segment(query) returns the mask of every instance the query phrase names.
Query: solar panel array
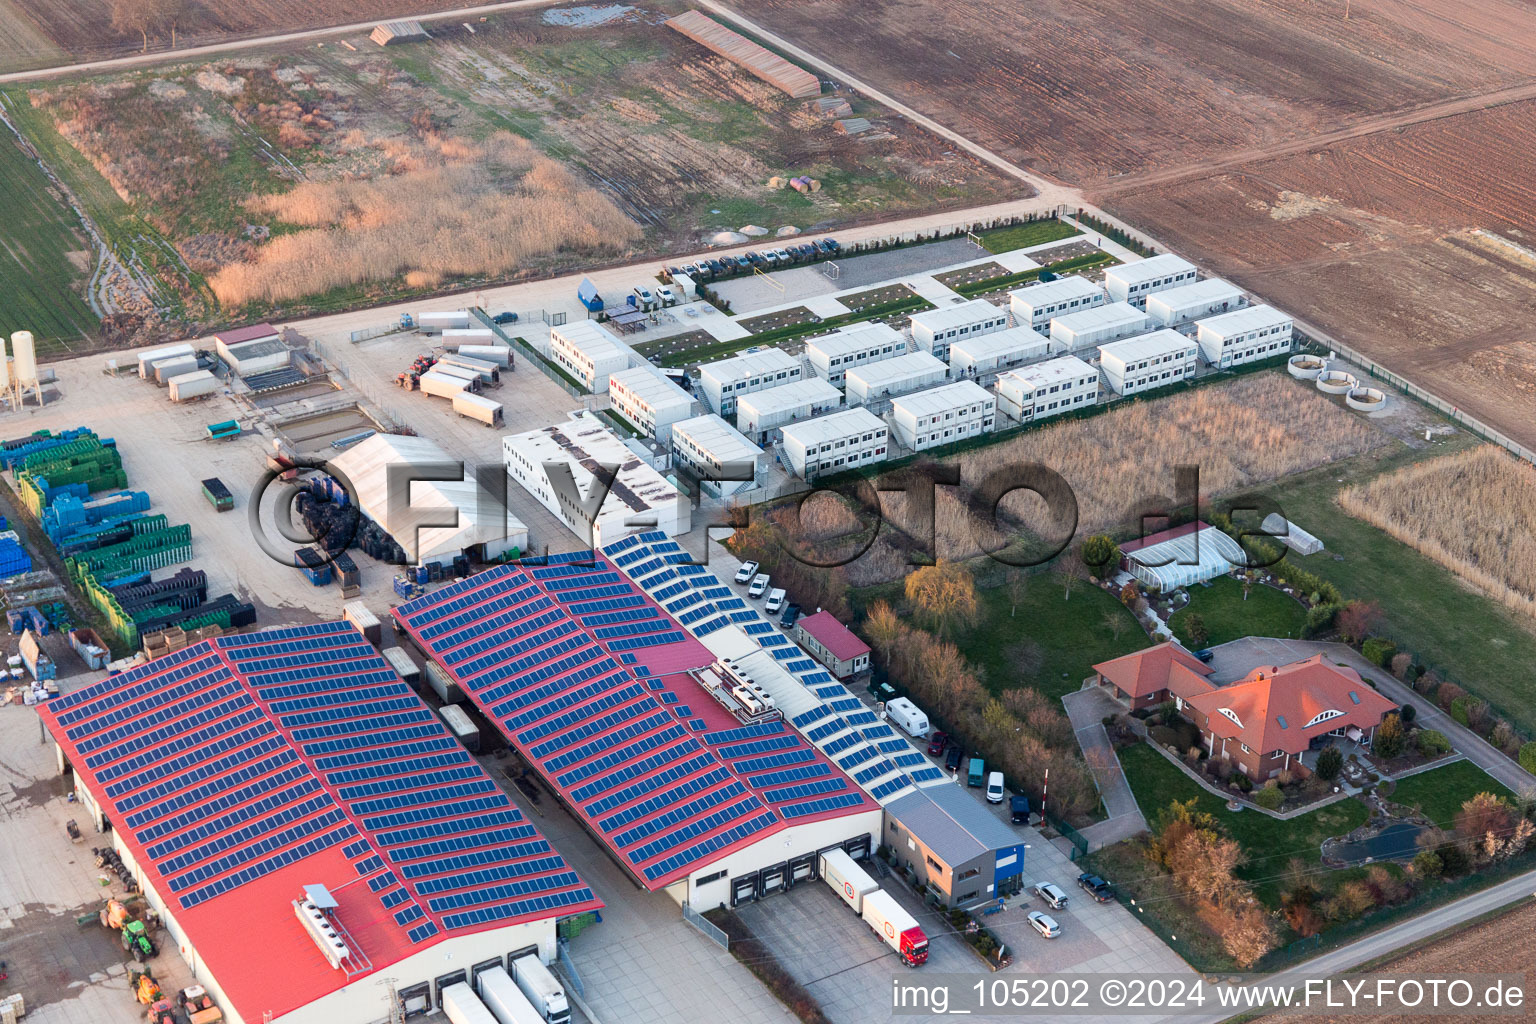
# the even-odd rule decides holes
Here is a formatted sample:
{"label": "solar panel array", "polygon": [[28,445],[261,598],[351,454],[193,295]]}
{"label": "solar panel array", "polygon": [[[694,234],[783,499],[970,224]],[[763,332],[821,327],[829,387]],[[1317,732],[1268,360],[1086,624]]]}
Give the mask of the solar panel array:
{"label": "solar panel array", "polygon": [[[854,777],[878,803],[887,803],[917,786],[944,780],[944,776],[926,758],[776,627],[751,608],[728,617],[823,703],[792,718],[793,727],[846,770],[855,771]],[[700,636],[729,623],[725,617],[707,617],[744,603],[703,566],[682,563],[689,557],[676,542],[657,532],[625,539],[604,549],[604,554],[677,617],[679,622]],[[669,580],[685,570],[692,571],[675,582]],[[720,599],[722,595],[731,596],[734,606]]]}
{"label": "solar panel array", "polygon": [[327,623],[211,640],[61,697],[42,708],[116,806],[115,817],[140,843],[166,894],[188,909],[327,849],[337,847],[413,944],[451,929],[543,915],[557,908],[596,904],[593,895],[435,716],[349,624]]}
{"label": "solar panel array", "polygon": [[[781,721],[727,728],[710,725],[689,698],[704,696],[680,670],[708,665],[712,657],[678,626],[745,605],[710,575],[691,572],[674,557],[637,558],[621,541],[611,563],[589,552],[549,557],[547,564],[502,566],[401,605],[395,614],[526,758],[649,887],[664,885],[738,843],[782,826],[788,820],[868,806],[856,787],[818,760],[815,750]],[[774,769],[791,766],[816,767],[821,786],[811,793],[757,779]],[[642,563],[665,595],[656,604],[613,567]]]}

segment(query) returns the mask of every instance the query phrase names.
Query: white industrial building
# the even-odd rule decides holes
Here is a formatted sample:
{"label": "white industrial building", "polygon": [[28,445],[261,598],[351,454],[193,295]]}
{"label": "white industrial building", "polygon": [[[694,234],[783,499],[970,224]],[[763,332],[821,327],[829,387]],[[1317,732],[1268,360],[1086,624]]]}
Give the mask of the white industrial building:
{"label": "white industrial building", "polygon": [[742,433],[759,444],[765,443],[772,432],[791,422],[812,418],[842,408],[844,397],[842,391],[823,379],[814,377],[743,396],[737,399],[736,424]]}
{"label": "white industrial building", "polygon": [[720,416],[730,416],[736,413],[736,401],[741,395],[765,390],[801,380],[803,372],[802,359],[777,348],[765,348],[758,351],[748,352],[700,366],[699,390],[709,408]]}
{"label": "white industrial building", "polygon": [[996,413],[996,397],[972,380],[956,382],[894,399],[891,420],[898,439],[909,448],[922,450],[990,433],[995,429]]}
{"label": "white industrial building", "polygon": [[951,348],[949,361],[953,376],[974,378],[1045,358],[1050,354],[1051,347],[1049,339],[1028,326],[1018,326],[979,337],[956,342]]}
{"label": "white industrial building", "polygon": [[805,355],[815,375],[838,387],[843,387],[846,371],[850,368],[893,357],[906,351],[906,340],[894,329],[883,323],[870,322],[844,327],[831,334],[818,337],[806,342]]}
{"label": "white industrial building", "polygon": [[1054,351],[1059,354],[1076,354],[1095,349],[1100,345],[1145,333],[1156,327],[1143,311],[1123,301],[1105,305],[1057,317],[1052,320],[1050,337]]}
{"label": "white industrial building", "polygon": [[1046,330],[1051,321],[1056,317],[1104,305],[1106,301],[1105,293],[1099,285],[1082,276],[1066,276],[1052,281],[1035,284],[1010,292],[1010,309],[1015,325],[1031,327],[1037,330]]}
{"label": "white industrial building", "polygon": [[632,349],[604,327],[591,320],[581,320],[551,328],[549,354],[560,367],[593,393],[605,393],[611,374],[629,368],[635,360]]}
{"label": "white industrial building", "polygon": [[1194,375],[1198,348],[1194,341],[1174,330],[1165,328],[1151,333],[1101,346],[1099,364],[1107,386],[1117,394],[1129,395],[1182,381]]}
{"label": "white industrial building", "polygon": [[1128,302],[1138,308],[1144,308],[1149,294],[1194,282],[1197,276],[1197,268],[1186,260],[1172,253],[1165,253],[1131,263],[1112,266],[1106,271],[1104,285],[1111,302]]}
{"label": "white industrial building", "polygon": [[849,405],[870,405],[890,396],[930,387],[947,379],[950,369],[941,359],[926,352],[914,352],[851,369],[847,372],[845,391]]}
{"label": "white industrial building", "polygon": [[[584,544],[595,547],[637,533],[659,530],[672,537],[691,530],[691,504],[662,474],[641,459],[593,415],[575,412],[565,423],[503,438],[503,450],[508,474],[571,529]],[[617,469],[605,495],[593,470],[602,466]]]}
{"label": "white industrial building", "polygon": [[1002,374],[996,382],[999,412],[1018,422],[1027,423],[1095,405],[1098,401],[1100,382],[1098,370],[1090,364],[1074,356],[1062,356]]}
{"label": "white industrial building", "polygon": [[884,462],[888,457],[889,429],[881,419],[866,409],[854,408],[782,427],[784,451],[794,474],[808,481],[817,476]]}
{"label": "white industrial building", "polygon": [[692,417],[698,410],[692,395],[650,365],[646,364],[611,373],[608,384],[608,392],[612,408],[631,423],[664,444],[669,442],[673,423]]}
{"label": "white industrial building", "polygon": [[[491,561],[514,547],[526,552],[528,545],[528,528],[505,507],[505,494],[482,491],[471,467],[465,470],[469,480],[411,480],[405,470],[415,467],[424,475],[431,475],[432,469],[459,464],[434,442],[419,436],[376,434],[336,456],[329,464],[364,513],[393,538],[413,564],[434,561],[448,561],[459,554],[468,554],[476,561]],[[457,511],[457,524],[450,526],[434,525],[445,520],[444,510]],[[397,489],[408,489],[390,496],[392,475]]]}
{"label": "white industrial building", "polygon": [[950,360],[950,347],[958,341],[1002,330],[1008,326],[1008,312],[983,298],[913,314],[910,319],[912,338],[919,349],[945,361]]}
{"label": "white industrial building", "polygon": [[1157,292],[1146,299],[1146,311],[1155,321],[1166,327],[1177,327],[1208,317],[1245,307],[1248,301],[1240,288],[1222,279],[1211,278]]}
{"label": "white industrial building", "polygon": [[699,478],[701,488],[713,497],[724,498],[760,487],[767,464],[767,457],[762,449],[716,414],[710,413],[672,424],[671,438],[675,460]]}
{"label": "white industrial building", "polygon": [[1208,365],[1222,367],[1233,366],[1264,359],[1290,350],[1293,331],[1293,319],[1266,303],[1254,306],[1198,321],[1197,338],[1201,355]]}
{"label": "white industrial building", "polygon": [[213,336],[215,351],[235,374],[244,377],[283,368],[289,365],[291,358],[289,350],[282,341],[279,330],[268,323],[263,323],[221,332]]}

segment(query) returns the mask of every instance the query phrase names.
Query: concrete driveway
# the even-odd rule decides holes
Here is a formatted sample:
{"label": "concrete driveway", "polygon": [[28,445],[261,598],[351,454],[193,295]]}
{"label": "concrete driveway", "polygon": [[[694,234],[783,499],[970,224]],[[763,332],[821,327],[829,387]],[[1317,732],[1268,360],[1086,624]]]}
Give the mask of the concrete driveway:
{"label": "concrete driveway", "polygon": [[1125,711],[1108,693],[1096,686],[1066,695],[1063,702],[1080,746],[1097,784],[1106,809],[1107,819],[1082,831],[1090,843],[1090,849],[1096,850],[1146,830],[1147,825],[1102,723],[1104,716]]}
{"label": "concrete driveway", "polygon": [[1235,641],[1214,648],[1215,654],[1211,662],[1213,682],[1227,683],[1241,678],[1254,668],[1263,665],[1278,665],[1322,654],[1330,660],[1355,669],[1384,695],[1400,704],[1412,703],[1417,711],[1416,724],[1442,732],[1457,751],[1518,795],[1536,790],[1536,779],[1473,731],[1461,725],[1436,705],[1390,674],[1366,660],[1355,650],[1344,644],[1254,637]]}

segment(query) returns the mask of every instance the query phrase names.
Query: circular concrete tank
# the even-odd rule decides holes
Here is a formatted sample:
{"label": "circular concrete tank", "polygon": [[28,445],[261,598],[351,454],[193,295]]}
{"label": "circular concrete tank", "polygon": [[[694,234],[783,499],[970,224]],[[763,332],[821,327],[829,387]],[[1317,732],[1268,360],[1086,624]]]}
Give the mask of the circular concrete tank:
{"label": "circular concrete tank", "polygon": [[1288,371],[1294,378],[1306,380],[1315,380],[1319,375],[1327,370],[1327,361],[1323,357],[1307,354],[1297,354],[1288,360]]}
{"label": "circular concrete tank", "polygon": [[1359,386],[1359,380],[1353,375],[1341,370],[1327,370],[1320,373],[1316,379],[1316,385],[1319,390],[1325,393],[1338,395],[1346,393]]}
{"label": "circular concrete tank", "polygon": [[1386,394],[1379,389],[1367,387],[1357,387],[1352,389],[1346,394],[1345,403],[1351,409],[1365,413],[1377,412],[1386,406]]}

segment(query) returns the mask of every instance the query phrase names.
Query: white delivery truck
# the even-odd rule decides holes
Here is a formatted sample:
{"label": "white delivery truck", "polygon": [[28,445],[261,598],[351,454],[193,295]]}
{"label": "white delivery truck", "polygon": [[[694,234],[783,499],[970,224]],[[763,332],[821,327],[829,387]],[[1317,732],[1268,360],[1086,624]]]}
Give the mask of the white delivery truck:
{"label": "white delivery truck", "polygon": [[566,1024],[570,1018],[569,1004],[561,983],[537,955],[529,954],[513,960],[512,969],[516,983],[524,995],[548,1024]]}
{"label": "white delivery truck", "polygon": [[467,983],[460,982],[443,988],[440,994],[441,1005],[444,1013],[451,1024],[500,1024],[497,1019],[475,994]]}
{"label": "white delivery truck", "polygon": [[927,738],[930,732],[930,724],[925,714],[907,698],[899,697],[887,702],[885,708],[888,717],[912,737],[922,739]]}
{"label": "white delivery truck", "polygon": [[855,913],[862,913],[864,897],[879,890],[879,884],[852,859],[844,850],[835,848],[820,854],[820,869],[822,878]]}
{"label": "white delivery truck", "polygon": [[173,377],[168,381],[169,397],[172,402],[182,402],[211,395],[217,392],[222,385],[219,379],[208,370],[198,370]]}
{"label": "white delivery truck", "polygon": [[425,394],[436,397],[452,398],[470,386],[472,382],[464,377],[438,372],[434,370],[421,375],[418,381],[419,388]]}
{"label": "white delivery truck", "polygon": [[494,967],[479,974],[477,980],[480,998],[499,1024],[542,1024],[543,1019],[502,967]]}
{"label": "white delivery truck", "polygon": [[474,419],[494,428],[503,426],[503,405],[491,399],[465,391],[460,391],[452,397],[453,410],[461,416]]}
{"label": "white delivery truck", "polygon": [[864,896],[861,917],[887,945],[896,951],[907,966],[915,967],[925,962],[928,954],[928,940],[915,918],[900,905],[891,894],[882,890],[877,890]]}

